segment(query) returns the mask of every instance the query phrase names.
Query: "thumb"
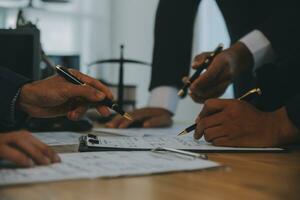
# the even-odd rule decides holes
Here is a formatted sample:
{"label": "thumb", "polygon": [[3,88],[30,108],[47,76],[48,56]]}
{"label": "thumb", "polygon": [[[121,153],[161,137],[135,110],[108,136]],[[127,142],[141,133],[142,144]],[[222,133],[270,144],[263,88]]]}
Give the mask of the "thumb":
{"label": "thumb", "polygon": [[192,66],[193,69],[197,69],[204,61],[209,55],[209,53],[207,52],[205,52],[201,54],[196,56],[195,57],[193,61]]}
{"label": "thumb", "polygon": [[106,97],[104,93],[94,88],[87,85],[76,85],[72,84],[65,90],[64,91],[65,94],[62,95],[66,96],[69,100],[71,98],[80,97],[86,99],[87,101],[94,102],[100,101],[104,99]]}

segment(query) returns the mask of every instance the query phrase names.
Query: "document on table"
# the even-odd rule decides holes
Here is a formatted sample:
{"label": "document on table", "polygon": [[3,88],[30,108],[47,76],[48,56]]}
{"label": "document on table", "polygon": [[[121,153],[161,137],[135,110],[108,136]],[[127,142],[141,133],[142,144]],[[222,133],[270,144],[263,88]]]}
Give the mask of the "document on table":
{"label": "document on table", "polygon": [[94,128],[93,131],[101,133],[117,135],[122,136],[130,136],[134,137],[143,136],[169,136],[167,135],[175,136],[187,127],[189,126],[185,124],[176,124],[171,127],[165,128],[133,128],[123,129],[103,128]]}
{"label": "document on table", "polygon": [[43,182],[67,180],[73,179],[109,177],[130,176],[172,172],[181,171],[188,171],[205,169],[219,166],[219,164],[211,161],[179,155],[174,153],[166,152],[150,152],[95,152],[83,153],[61,154],[62,163],[55,164],[48,166],[42,166],[26,169],[0,169],[0,185],[24,184],[28,183]]}
{"label": "document on table", "polygon": [[185,135],[187,136],[154,137],[126,137],[122,136],[118,137],[105,137],[97,136],[96,140],[88,136],[84,136],[84,144],[92,150],[137,150],[148,150],[159,147],[166,147],[176,149],[198,151],[258,151],[281,151],[284,149],[278,148],[243,148],[227,147],[223,147],[213,146],[212,144],[208,143],[203,139],[199,140],[195,140],[192,135]]}
{"label": "document on table", "polygon": [[65,145],[71,145],[78,144],[79,140],[79,136],[80,138],[81,134],[73,132],[37,132],[31,134],[36,137],[40,140],[46,144],[50,146]]}

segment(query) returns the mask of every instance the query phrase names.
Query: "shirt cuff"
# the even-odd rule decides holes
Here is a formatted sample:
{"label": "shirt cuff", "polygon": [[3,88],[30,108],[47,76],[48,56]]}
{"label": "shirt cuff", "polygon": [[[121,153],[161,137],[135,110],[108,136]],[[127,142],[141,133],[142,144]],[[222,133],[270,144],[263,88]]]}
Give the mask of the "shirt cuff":
{"label": "shirt cuff", "polygon": [[242,38],[241,37],[240,42],[244,43],[252,54],[254,59],[254,71],[258,68],[267,63],[274,61],[274,52],[270,42],[268,39],[261,31],[257,30],[254,30],[248,34]]}
{"label": "shirt cuff", "polygon": [[161,87],[157,87],[152,90],[151,91],[149,100],[148,105],[150,107],[158,107],[163,108],[169,111],[174,114],[176,111],[177,106],[179,99],[178,94],[177,96],[178,90],[178,89],[174,87],[166,86],[159,86]]}

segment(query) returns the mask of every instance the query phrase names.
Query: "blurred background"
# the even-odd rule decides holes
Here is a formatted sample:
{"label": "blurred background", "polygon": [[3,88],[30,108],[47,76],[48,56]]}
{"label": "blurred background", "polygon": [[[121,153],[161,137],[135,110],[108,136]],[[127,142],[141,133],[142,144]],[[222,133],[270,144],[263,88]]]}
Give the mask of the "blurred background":
{"label": "blurred background", "polygon": [[[22,9],[24,18],[36,25],[40,32],[40,38],[42,46],[45,52],[51,59],[55,63],[61,62],[70,67],[78,68],[81,71],[116,86],[118,82],[119,73],[118,64],[112,64],[94,65],[88,68],[88,64],[94,61],[111,58],[119,58],[121,43],[125,46],[124,53],[124,57],[151,63],[152,60],[154,21],[158,0],[41,0],[0,0],[0,29],[12,29],[16,28],[16,23],[20,9]],[[223,19],[219,10],[216,5],[214,0],[202,0],[198,11],[193,45],[193,55],[212,50],[221,42],[227,47],[230,43],[228,34]],[[124,83],[129,87],[136,87],[134,100],[136,109],[147,105],[149,94],[148,88],[150,80],[151,68],[148,66],[127,64],[125,68],[124,79]],[[201,109],[201,105],[193,103],[190,98],[186,98],[180,102],[175,117],[175,121],[186,122],[193,122],[195,117]],[[223,98],[232,98],[232,88],[229,88]],[[10,45],[0,44],[2,49],[7,49]],[[41,70],[45,67],[40,64]]]}

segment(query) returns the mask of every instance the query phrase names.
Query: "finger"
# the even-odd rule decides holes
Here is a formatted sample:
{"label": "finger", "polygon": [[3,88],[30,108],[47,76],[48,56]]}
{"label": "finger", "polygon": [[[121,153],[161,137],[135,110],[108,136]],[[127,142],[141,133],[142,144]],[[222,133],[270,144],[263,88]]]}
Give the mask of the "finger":
{"label": "finger", "polygon": [[198,140],[202,138],[200,137],[202,137],[204,133],[203,134],[203,129],[201,132],[201,127],[199,123],[197,123],[196,128],[194,134],[194,139]]}
{"label": "finger", "polygon": [[111,112],[108,107],[104,106],[97,106],[96,108],[99,113],[103,116],[107,117],[111,115]]}
{"label": "finger", "polygon": [[189,82],[189,77],[185,76],[182,78],[182,82],[185,84],[187,84],[188,80]]}
{"label": "finger", "polygon": [[201,54],[196,56],[193,61],[192,66],[193,69],[197,69],[199,66],[200,65],[202,64],[209,55],[209,53],[207,52],[205,52]]}
{"label": "finger", "polygon": [[66,115],[72,117],[68,119],[71,119],[69,120],[76,121],[83,117],[83,116],[86,112],[88,110],[88,106],[78,106],[78,107],[71,111],[68,112],[71,113]]}
{"label": "finger", "polygon": [[14,148],[7,145],[1,145],[0,150],[0,157],[4,159],[12,162],[18,165],[19,166],[26,167],[30,167],[34,166],[34,164],[32,160],[25,154]]}
{"label": "finger", "polygon": [[119,128],[124,129],[122,128],[127,128],[134,122],[139,121],[135,119],[136,120],[129,120],[124,118],[119,125],[118,129]]}
{"label": "finger", "polygon": [[220,146],[229,147],[233,146],[233,144],[231,140],[227,137],[225,136],[226,137],[221,137],[217,138],[211,142],[214,146]]}
{"label": "finger", "polygon": [[219,84],[208,89],[205,89],[201,91],[201,98],[205,99],[205,100],[207,99],[220,97],[225,91],[228,86],[231,82],[232,81],[228,80],[223,82],[217,83]]}
{"label": "finger", "polygon": [[210,115],[220,112],[226,108],[232,101],[233,100],[219,99],[210,99],[205,101],[203,108],[199,115],[200,118],[203,118]]}
{"label": "finger", "polygon": [[189,93],[190,96],[194,102],[200,103],[204,103],[204,102],[206,99],[194,93]]}
{"label": "finger", "polygon": [[26,140],[25,141],[19,140],[14,143],[13,146],[14,147],[18,149],[24,153],[33,160],[36,164],[41,165],[47,165],[51,163],[51,160],[47,157],[41,152],[41,149],[37,148],[34,144],[33,146],[30,140],[32,138],[26,138]]}
{"label": "finger", "polygon": [[223,68],[228,67],[223,65],[225,65],[225,64],[218,62],[215,60],[214,60],[208,69],[203,73],[191,84],[190,89],[192,92],[196,93],[200,91],[205,88],[209,88],[212,85],[216,85],[218,81],[220,74],[222,74]]}
{"label": "finger", "polygon": [[143,127],[145,128],[158,127],[167,127],[172,125],[173,121],[172,122],[172,117],[169,115],[161,115],[163,116],[159,116],[151,118],[147,120],[143,123]]}
{"label": "finger", "polygon": [[207,142],[211,142],[216,139],[218,138],[227,136],[227,134],[225,133],[223,128],[221,124],[220,126],[216,126],[208,128],[204,130],[204,137]]}
{"label": "finger", "polygon": [[70,83],[62,90],[64,96],[69,99],[72,98],[80,97],[85,99],[88,101],[93,102],[97,102],[103,100],[106,96],[104,93],[90,86],[86,85],[80,85],[70,84]]}
{"label": "finger", "polygon": [[[146,108],[144,109],[140,109],[135,111],[130,115],[132,116],[134,120],[132,121],[125,119],[120,123],[119,128],[125,128],[129,127],[132,123],[137,122],[143,122],[148,119],[157,116],[161,116],[162,114],[160,109],[152,108]],[[144,124],[143,125],[144,127]]]}
{"label": "finger", "polygon": [[78,71],[74,70],[70,70],[72,73],[73,74],[85,83],[103,92],[109,99],[113,99],[113,96],[109,88],[103,84],[99,81],[93,78]]}
{"label": "finger", "polygon": [[104,125],[108,128],[115,128],[119,127],[120,123],[124,120],[122,116],[118,115],[116,116],[109,122]]}
{"label": "finger", "polygon": [[224,120],[223,118],[224,118],[222,114],[217,114],[209,117],[199,118],[198,117],[196,121],[197,125],[194,136],[195,139],[200,139],[203,135],[204,134],[206,129],[217,126],[220,126]]}
{"label": "finger", "polygon": [[198,122],[199,124],[199,128],[201,128],[201,130],[204,130],[212,127],[221,125],[226,119],[226,118],[222,112],[218,112],[220,113],[217,113],[207,116],[200,118]]}
{"label": "finger", "polygon": [[61,161],[60,157],[58,155],[53,149],[36,138],[32,136],[32,141],[31,139],[32,144],[38,148],[43,154],[45,156],[50,159],[51,164],[52,163],[56,163]]}

